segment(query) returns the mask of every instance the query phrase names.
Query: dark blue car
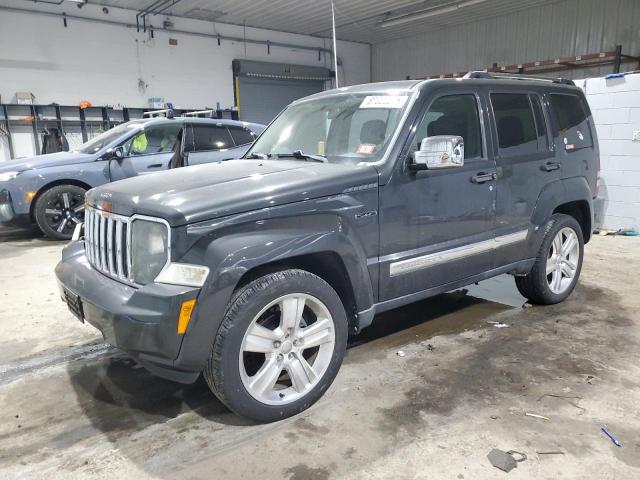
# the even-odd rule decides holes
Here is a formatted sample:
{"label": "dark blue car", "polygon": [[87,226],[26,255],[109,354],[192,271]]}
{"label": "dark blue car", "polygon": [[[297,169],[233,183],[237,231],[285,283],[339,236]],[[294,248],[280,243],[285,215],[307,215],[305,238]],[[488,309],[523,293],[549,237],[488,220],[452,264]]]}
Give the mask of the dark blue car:
{"label": "dark blue car", "polygon": [[25,226],[35,223],[44,234],[54,239],[70,239],[77,224],[82,223],[84,218],[84,194],[90,188],[122,179],[184,166],[225,160],[242,156],[260,132],[264,129],[263,125],[230,120],[176,117],[172,118],[148,118],[124,123],[92,139],[76,150],[5,162],[0,165],[0,223],[11,223]]}

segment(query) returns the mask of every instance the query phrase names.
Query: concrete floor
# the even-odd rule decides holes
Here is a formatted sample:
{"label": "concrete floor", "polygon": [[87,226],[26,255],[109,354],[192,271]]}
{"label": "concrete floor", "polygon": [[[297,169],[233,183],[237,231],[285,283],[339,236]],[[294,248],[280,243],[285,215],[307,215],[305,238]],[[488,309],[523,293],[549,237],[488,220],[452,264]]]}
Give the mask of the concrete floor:
{"label": "concrete floor", "polygon": [[[463,292],[450,293],[379,316],[372,327],[353,341],[340,374],[329,392],[310,410],[294,418],[270,425],[255,425],[228,412],[208,391],[203,381],[187,387],[156,378],[118,352],[102,344],[96,330],[75,320],[59,299],[52,272],[63,244],[0,229],[0,449],[0,478],[56,479],[99,478],[171,479],[175,478],[400,479],[566,478],[631,479],[640,477],[640,361],[640,298],[638,294],[640,263],[640,239],[620,237],[596,237],[587,247],[581,283],[567,302],[553,307],[524,308],[510,277],[500,277]],[[493,448],[524,452],[529,458],[507,475],[492,467],[485,456]],[[618,448],[599,430],[605,423],[623,445]],[[525,416],[525,411],[545,415],[550,421]],[[488,322],[508,323],[509,328],[497,328]],[[560,451],[564,454],[544,455],[543,451]]]}

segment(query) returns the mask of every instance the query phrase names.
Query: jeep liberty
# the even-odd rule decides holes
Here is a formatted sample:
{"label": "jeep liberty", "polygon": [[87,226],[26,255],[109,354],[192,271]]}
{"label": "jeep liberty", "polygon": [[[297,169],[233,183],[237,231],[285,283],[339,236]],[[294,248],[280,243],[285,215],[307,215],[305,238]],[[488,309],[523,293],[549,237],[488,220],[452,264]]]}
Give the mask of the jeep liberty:
{"label": "jeep liberty", "polygon": [[584,245],[591,235],[599,165],[595,128],[584,95],[571,81],[493,75],[474,71],[464,78],[390,82],[353,86],[319,93],[293,102],[269,126],[241,159],[189,167],[115,182],[87,191],[84,231],[79,227],[56,269],[63,299],[76,316],[99,329],[107,341],[123,350],[156,375],[190,384],[202,374],[213,393],[235,413],[268,423],[304,411],[322,396],[335,378],[344,356],[348,337],[367,327],[378,313],[501,274],[513,274],[518,290],[534,304],[552,304],[563,301],[573,291],[581,271]]}

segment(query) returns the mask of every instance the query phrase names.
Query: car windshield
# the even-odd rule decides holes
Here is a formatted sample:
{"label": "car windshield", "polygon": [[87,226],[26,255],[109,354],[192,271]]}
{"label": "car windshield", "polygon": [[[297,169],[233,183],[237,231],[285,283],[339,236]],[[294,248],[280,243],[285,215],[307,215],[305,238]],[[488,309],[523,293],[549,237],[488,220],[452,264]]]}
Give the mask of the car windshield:
{"label": "car windshield", "polygon": [[139,120],[135,120],[120,125],[109,130],[95,137],[83,144],[78,148],[75,151],[79,153],[92,154],[97,152],[114,141],[116,140],[127,132],[142,128],[144,124],[144,121]]}
{"label": "car windshield", "polygon": [[269,158],[288,157],[317,160],[326,158],[331,163],[348,162],[376,162],[382,158],[409,102],[408,92],[388,95],[344,94],[314,99],[291,105],[274,121],[249,150],[246,157],[269,156]]}

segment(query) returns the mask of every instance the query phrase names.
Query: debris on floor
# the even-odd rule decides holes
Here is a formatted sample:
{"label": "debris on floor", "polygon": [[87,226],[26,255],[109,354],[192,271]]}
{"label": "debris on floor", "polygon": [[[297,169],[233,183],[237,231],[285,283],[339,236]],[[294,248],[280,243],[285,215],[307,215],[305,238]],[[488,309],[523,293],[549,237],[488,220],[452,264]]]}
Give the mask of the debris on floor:
{"label": "debris on floor", "polygon": [[[506,452],[495,448],[488,453],[487,457],[493,466],[507,473],[513,469],[517,468],[517,464],[526,460],[527,458],[526,454],[512,450]],[[517,460],[514,456],[518,456]]]}
{"label": "debris on floor", "polygon": [[492,325],[497,328],[507,328],[511,326],[508,324],[497,321],[487,321],[487,323]]}
{"label": "debris on floor", "polygon": [[525,415],[526,416],[542,419],[548,421],[550,420],[549,417],[529,412],[526,412]]}
{"label": "debris on floor", "polygon": [[400,357],[404,357],[405,356],[405,352],[401,350],[400,350],[396,352],[396,355]]}
{"label": "debris on floor", "polygon": [[537,451],[536,454],[539,455],[562,455],[566,454],[564,452],[559,450],[554,450],[556,451]]}
{"label": "debris on floor", "polygon": [[534,306],[530,303],[527,302],[523,304],[522,307],[522,308],[526,309],[531,308]]}
{"label": "debris on floor", "polygon": [[622,447],[622,446],[612,433],[609,431],[606,425],[604,425],[601,429],[602,432],[618,447]]}

